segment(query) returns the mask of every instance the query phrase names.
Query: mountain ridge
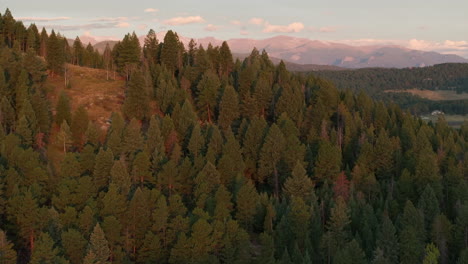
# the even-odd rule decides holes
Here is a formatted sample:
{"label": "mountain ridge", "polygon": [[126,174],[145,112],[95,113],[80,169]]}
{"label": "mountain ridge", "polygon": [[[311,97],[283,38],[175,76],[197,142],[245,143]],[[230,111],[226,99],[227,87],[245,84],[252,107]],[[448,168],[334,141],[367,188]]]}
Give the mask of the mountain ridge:
{"label": "mountain ridge", "polygon": [[[357,46],[336,42],[316,40],[280,35],[269,38],[260,39],[237,38],[226,40],[232,52],[239,54],[247,54],[251,52],[254,47],[260,50],[265,50],[271,57],[275,58],[299,65],[320,65],[335,66],[343,68],[367,68],[371,67],[394,68],[422,67],[445,63],[468,63],[468,59],[452,54],[443,54],[433,51],[424,51],[411,49],[397,45],[367,45]],[[213,37],[205,37],[203,38],[194,38],[197,44],[206,47],[211,43],[214,46],[219,46],[224,41]],[[106,43],[114,44],[118,41],[111,40],[105,41],[95,42],[93,46],[101,52],[104,50]],[[179,36],[180,41],[186,46],[192,39],[183,36]],[[163,40],[166,32],[158,32],[157,37],[159,41]],[[140,43],[143,43],[145,36],[139,36]]]}

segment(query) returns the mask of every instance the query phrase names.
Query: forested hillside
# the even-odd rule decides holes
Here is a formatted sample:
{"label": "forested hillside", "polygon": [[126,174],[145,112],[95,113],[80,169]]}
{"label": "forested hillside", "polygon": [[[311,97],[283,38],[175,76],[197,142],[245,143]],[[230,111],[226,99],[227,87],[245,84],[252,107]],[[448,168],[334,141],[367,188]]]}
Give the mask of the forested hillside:
{"label": "forested hillside", "polygon": [[441,110],[448,113],[465,115],[468,111],[468,100],[453,100],[449,102],[435,99],[430,100],[404,93],[386,93],[389,91],[403,91],[412,89],[429,90],[433,91],[444,90],[453,91],[459,94],[464,93],[468,93],[468,64],[460,63],[448,63],[427,67],[399,69],[373,68],[338,71],[317,71],[310,74],[332,81],[338,89],[349,89],[355,92],[364,91],[375,99],[382,100],[386,102],[394,102],[405,109],[409,109],[414,113],[419,114],[426,113],[435,110]]}
{"label": "forested hillside", "polygon": [[[427,124],[394,104],[387,105],[373,100],[363,92],[336,89],[332,83],[321,78],[290,73],[282,62],[275,67],[266,53],[255,50],[243,61],[234,61],[228,45],[202,47],[193,42],[186,48],[170,30],[163,40],[158,40],[151,29],[141,48],[135,34],[129,34],[111,50],[107,49],[104,56],[77,43],[70,47],[64,37],[52,31],[39,33],[34,25],[25,28],[21,22],[15,21],[8,10],[0,18],[0,263],[335,263],[468,263],[468,123],[457,130],[450,128],[444,120]],[[109,129],[103,129],[91,118],[84,105],[71,110],[73,83],[53,105],[49,99],[53,91],[45,84],[47,78],[66,78],[69,64],[103,68],[109,71],[108,81],[118,78],[126,80],[125,96],[120,110],[108,117]]]}

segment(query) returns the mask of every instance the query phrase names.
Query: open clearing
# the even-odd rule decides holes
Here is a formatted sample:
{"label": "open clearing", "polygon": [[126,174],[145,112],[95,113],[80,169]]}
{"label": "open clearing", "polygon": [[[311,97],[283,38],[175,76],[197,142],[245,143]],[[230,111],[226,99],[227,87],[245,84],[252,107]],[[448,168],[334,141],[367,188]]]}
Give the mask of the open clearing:
{"label": "open clearing", "polygon": [[[468,122],[468,115],[443,115],[439,117],[442,117],[443,117],[446,121],[449,126],[456,128],[460,128],[461,126],[464,122]],[[422,119],[428,122],[430,121],[434,123],[438,122],[439,116],[437,115],[432,115],[428,114],[430,115],[424,115],[420,116]]]}
{"label": "open clearing", "polygon": [[456,91],[446,90],[435,90],[437,91],[430,90],[410,89],[408,90],[387,90],[384,92],[405,93],[409,93],[416,96],[427,99],[435,101],[440,101],[459,100],[463,100],[468,99],[468,93],[457,94]]}
{"label": "open clearing", "polygon": [[116,81],[113,78],[113,74],[109,71],[109,80],[107,80],[107,74],[105,70],[88,68],[71,65],[67,65],[71,88],[65,88],[64,77],[60,76],[48,77],[47,86],[49,90],[50,100],[54,109],[59,96],[62,91],[66,92],[70,98],[72,113],[79,105],[84,105],[88,112],[90,120],[94,121],[102,128],[107,128],[106,120],[111,116],[112,112],[119,112],[124,99],[125,81],[117,75]]}

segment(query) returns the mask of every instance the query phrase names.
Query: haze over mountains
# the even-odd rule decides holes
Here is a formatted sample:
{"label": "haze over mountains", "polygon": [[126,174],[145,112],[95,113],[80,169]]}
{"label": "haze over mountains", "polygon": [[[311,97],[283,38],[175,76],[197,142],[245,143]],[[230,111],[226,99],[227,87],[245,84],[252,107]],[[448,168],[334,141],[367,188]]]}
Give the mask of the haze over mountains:
{"label": "haze over mountains", "polygon": [[[281,59],[289,63],[290,67],[294,67],[300,70],[313,70],[315,65],[327,65],[346,68],[358,68],[375,67],[394,68],[421,67],[444,63],[468,63],[468,60],[458,55],[444,54],[433,52],[414,50],[395,45],[354,46],[340,43],[299,38],[288,36],[278,36],[270,38],[257,40],[255,39],[241,38],[226,40],[232,52],[237,56],[241,58],[250,53],[255,46],[259,50],[265,49],[272,58]],[[107,42],[114,46],[117,41],[104,41],[98,42],[89,36],[84,36],[82,40],[84,43],[91,42],[98,50],[103,51]],[[204,37],[206,38],[195,39],[197,43],[207,47],[210,42],[214,46],[222,45],[222,40],[211,37]],[[179,36],[181,41],[187,46],[191,38]],[[160,41],[164,39],[165,32],[160,32],[157,34]],[[142,44],[145,36],[140,36],[140,41]],[[301,67],[298,65],[309,65],[305,67]]]}

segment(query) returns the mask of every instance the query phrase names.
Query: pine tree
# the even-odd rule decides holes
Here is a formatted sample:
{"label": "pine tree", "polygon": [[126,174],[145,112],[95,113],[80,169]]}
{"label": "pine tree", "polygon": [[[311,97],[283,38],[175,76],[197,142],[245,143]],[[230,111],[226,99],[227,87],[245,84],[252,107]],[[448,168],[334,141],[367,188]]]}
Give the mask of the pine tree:
{"label": "pine tree", "polygon": [[126,93],[125,101],[122,107],[125,117],[129,120],[135,118],[138,120],[142,120],[147,118],[149,113],[149,97],[147,93],[146,84],[141,71],[135,71],[130,77],[130,79]]}
{"label": "pine tree", "polygon": [[257,178],[257,163],[259,159],[260,152],[262,145],[267,129],[267,124],[264,118],[256,118],[252,119],[243,139],[243,151],[246,167],[247,172],[252,175],[255,180],[260,182],[263,181],[263,178]]}
{"label": "pine tree", "polygon": [[250,181],[246,181],[239,190],[236,196],[236,218],[243,227],[247,230],[251,228],[251,224],[254,216],[256,212],[258,194],[254,186]]}
{"label": "pine tree", "polygon": [[216,205],[214,211],[213,218],[221,222],[223,222],[228,219],[230,218],[233,207],[233,205],[231,201],[232,197],[231,193],[230,193],[224,185],[220,185],[215,195],[215,201]]}
{"label": "pine tree", "polygon": [[258,174],[261,181],[269,176],[273,173],[273,186],[274,192],[276,197],[279,197],[279,183],[278,163],[282,157],[282,152],[284,151],[286,142],[285,141],[284,136],[276,124],[273,124],[270,128],[266,136],[265,141],[262,148],[260,153],[259,168]]}
{"label": "pine tree", "polygon": [[108,242],[102,229],[98,223],[94,228],[92,233],[91,234],[89,242],[90,242],[89,246],[88,251],[94,253],[95,257],[95,261],[98,263],[107,263],[108,260],[110,256],[110,250],[108,244]]}
{"label": "pine tree", "polygon": [[310,200],[314,191],[314,185],[312,181],[306,174],[305,170],[300,162],[297,162],[295,167],[291,174],[292,176],[287,178],[284,184],[284,192],[287,196],[294,197],[299,197],[306,201]]}
{"label": "pine tree", "polygon": [[197,86],[197,106],[199,110],[201,116],[203,120],[205,120],[209,123],[211,123],[213,119],[214,113],[215,108],[217,104],[217,100],[219,95],[220,82],[218,77],[213,71],[209,70],[204,73],[200,81]]}
{"label": "pine tree", "polygon": [[112,57],[114,57],[118,70],[125,75],[127,82],[134,71],[138,71],[137,69],[140,62],[141,53],[141,49],[140,44],[138,38],[134,32],[131,34],[127,34],[122,41],[117,43],[114,47]]}
{"label": "pine tree", "polygon": [[434,244],[430,243],[432,244],[428,244],[425,249],[425,256],[422,263],[425,264],[438,264],[440,255],[439,251]]}
{"label": "pine tree", "polygon": [[74,41],[73,43],[72,50],[73,57],[72,62],[72,64],[82,66],[83,64],[84,47],[79,37],[77,36]]}
{"label": "pine tree", "polygon": [[220,127],[224,130],[231,126],[232,122],[237,119],[238,119],[240,115],[239,110],[239,104],[237,92],[235,90],[232,86],[229,85],[225,87],[224,92],[221,98],[221,101],[219,105],[219,112],[218,123]]}
{"label": "pine tree", "polygon": [[98,153],[96,157],[96,160],[93,175],[94,182],[96,190],[98,190],[108,185],[108,184],[110,177],[110,172],[112,168],[114,161],[114,156],[111,150],[105,150],[101,148]]}
{"label": "pine tree", "polygon": [[453,228],[451,223],[444,214],[439,214],[441,215],[436,216],[433,222],[432,229],[432,239],[437,247],[440,253],[440,263],[444,264],[449,262],[449,242],[452,241],[452,232]]}
{"label": "pine tree", "polygon": [[396,234],[396,230],[387,214],[384,214],[383,217],[381,227],[377,235],[376,245],[381,251],[382,257],[386,259],[391,263],[398,263],[399,247],[398,238]]}
{"label": "pine tree", "polygon": [[16,133],[21,137],[22,141],[23,144],[29,146],[33,143],[33,132],[30,127],[30,125],[26,117],[25,116],[21,116],[18,122],[18,124],[16,129]]}
{"label": "pine tree", "polygon": [[122,142],[120,148],[124,154],[125,154],[130,157],[134,157],[132,156],[139,150],[143,148],[143,138],[141,132],[141,123],[134,118],[127,125],[123,131],[123,135]]}
{"label": "pine tree", "polygon": [[1,116],[0,116],[2,124],[3,124],[7,132],[8,131],[12,131],[14,128],[16,117],[15,111],[9,100],[4,96],[1,100],[0,104]]}
{"label": "pine tree", "polygon": [[78,230],[72,228],[62,232],[61,237],[62,243],[65,253],[72,264],[77,264],[81,263],[84,254],[85,254],[87,242],[83,236]]}
{"label": "pine tree", "polygon": [[33,264],[50,263],[58,263],[58,249],[54,247],[54,242],[51,237],[48,233],[41,233],[36,243],[36,245],[33,249],[31,255],[31,259],[29,263]]}
{"label": "pine tree", "polygon": [[245,168],[243,159],[242,154],[242,150],[237,140],[234,136],[230,129],[228,129],[226,137],[226,142],[223,147],[222,155],[218,163],[218,167],[221,174],[221,182],[224,184],[228,184],[232,183],[238,174],[242,174]]}
{"label": "pine tree", "polygon": [[219,49],[219,68],[218,70],[220,77],[227,76],[230,74],[234,67],[233,57],[230,49],[226,41],[225,42],[224,40]]}
{"label": "pine tree", "polygon": [[269,264],[273,264],[275,263],[275,259],[274,254],[275,254],[274,247],[274,242],[272,237],[266,233],[261,233],[259,239],[260,239],[261,249],[260,255],[258,257],[256,261],[256,263]]}
{"label": "pine tree", "polygon": [[192,225],[192,233],[189,241],[191,245],[191,249],[189,253],[195,263],[206,263],[213,248],[214,240],[212,232],[213,232],[213,228],[205,219],[200,219]]}
{"label": "pine tree", "polygon": [[76,146],[80,148],[85,142],[85,133],[88,127],[89,121],[88,113],[83,105],[80,105],[76,110],[73,116],[72,122],[71,123],[71,127],[73,141],[75,145]]}
{"label": "pine tree", "polygon": [[164,152],[164,140],[161,134],[160,122],[154,117],[156,116],[151,116],[149,123],[149,126],[146,135],[146,145],[148,153],[153,153],[157,150],[157,153],[163,154]]}
{"label": "pine tree", "polygon": [[118,113],[113,113],[111,117],[111,126],[109,129],[107,139],[107,146],[112,150],[115,155],[120,155],[122,150],[122,139],[123,133],[125,126],[125,122],[121,115]]}
{"label": "pine tree", "polygon": [[0,230],[0,263],[5,264],[16,264],[17,262],[17,255],[14,249],[13,248],[13,244],[7,239],[7,235],[4,231]]}
{"label": "pine tree", "polygon": [[333,262],[335,264],[362,264],[367,263],[365,256],[365,255],[358,242],[355,239],[350,242],[343,248],[339,250],[335,256],[334,255]]}
{"label": "pine tree", "polygon": [[124,161],[125,160],[120,159],[120,160],[115,161],[113,166],[110,172],[111,179],[111,183],[112,183],[119,187],[120,192],[125,195],[127,195],[130,190],[131,184],[131,178],[127,170],[127,167]]}
{"label": "pine tree", "polygon": [[439,215],[440,211],[439,207],[439,203],[433,190],[430,185],[427,185],[420,197],[418,204],[418,208],[422,211],[424,218],[424,222],[426,230],[426,231],[430,231],[433,222],[436,216]]}
{"label": "pine tree", "polygon": [[338,147],[327,141],[320,142],[316,163],[315,161],[315,175],[319,180],[324,181],[333,181],[334,178],[338,176],[340,170],[341,160],[341,154]]}
{"label": "pine tree", "polygon": [[291,225],[291,229],[295,236],[298,242],[302,245],[305,240],[308,229],[309,231],[311,216],[311,210],[309,206],[299,197],[292,197],[290,204],[290,209],[288,218]]}
{"label": "pine tree", "polygon": [[71,124],[72,120],[71,115],[71,109],[70,105],[69,98],[65,92],[62,92],[59,97],[59,98],[57,102],[56,110],[55,123],[58,125],[63,124],[61,123],[65,120],[68,124]]}
{"label": "pine tree", "polygon": [[137,154],[133,162],[132,167],[132,180],[134,184],[138,183],[141,185],[144,183],[154,183],[150,169],[151,165],[150,158],[149,154],[146,151],[142,151]]}
{"label": "pine tree", "polygon": [[156,63],[158,59],[159,51],[158,41],[157,36],[154,30],[150,29],[146,36],[144,41],[143,52],[144,57],[150,62],[152,63]]}
{"label": "pine tree", "polygon": [[65,121],[67,120],[63,120],[61,125],[59,133],[57,134],[59,142],[63,146],[63,150],[65,154],[67,151],[67,147],[71,145],[72,141],[72,134],[69,127],[67,122]]}
{"label": "pine tree", "polygon": [[349,240],[349,234],[347,230],[348,225],[350,224],[349,211],[345,202],[342,197],[338,197],[336,201],[335,207],[331,208],[331,216],[327,224],[327,232],[322,236],[321,247],[326,250],[323,254],[328,257],[328,262]]}
{"label": "pine tree", "polygon": [[165,66],[168,71],[173,75],[181,66],[182,62],[182,56],[180,48],[181,43],[179,43],[179,39],[176,33],[171,30],[169,30],[166,34],[164,38],[164,42],[162,43],[160,61],[161,59],[161,64]]}
{"label": "pine tree", "polygon": [[50,35],[47,40],[47,48],[46,59],[48,66],[52,73],[52,77],[54,74],[58,74],[62,73],[64,62],[65,64],[65,58],[64,51],[61,39],[55,34],[54,30],[53,29]]}
{"label": "pine tree", "polygon": [[29,99],[30,94],[29,87],[29,82],[28,73],[23,69],[20,74],[17,81],[16,80],[15,93],[15,104],[17,113],[21,113],[24,101]]}
{"label": "pine tree", "polygon": [[333,186],[334,196],[335,194],[335,199],[341,196],[346,202],[349,200],[350,184],[344,172],[343,172],[339,174],[339,175],[336,179]]}
{"label": "pine tree", "polygon": [[189,142],[187,148],[190,155],[194,158],[198,157],[201,153],[202,149],[205,145],[205,141],[201,133],[201,129],[199,125],[200,124],[195,124],[195,126],[193,127]]}

